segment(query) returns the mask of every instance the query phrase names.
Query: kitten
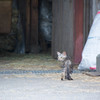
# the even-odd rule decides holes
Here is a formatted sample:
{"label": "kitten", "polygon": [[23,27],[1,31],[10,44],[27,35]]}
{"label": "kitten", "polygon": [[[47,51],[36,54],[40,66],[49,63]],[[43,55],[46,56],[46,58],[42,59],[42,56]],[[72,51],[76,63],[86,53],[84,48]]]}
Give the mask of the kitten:
{"label": "kitten", "polygon": [[69,80],[73,80],[70,75],[71,74],[73,70],[72,65],[72,63],[70,59],[68,59],[66,52],[60,53],[61,52],[57,52],[58,58],[58,60],[63,62],[63,66],[62,64],[63,70],[61,76],[61,80],[68,79]]}

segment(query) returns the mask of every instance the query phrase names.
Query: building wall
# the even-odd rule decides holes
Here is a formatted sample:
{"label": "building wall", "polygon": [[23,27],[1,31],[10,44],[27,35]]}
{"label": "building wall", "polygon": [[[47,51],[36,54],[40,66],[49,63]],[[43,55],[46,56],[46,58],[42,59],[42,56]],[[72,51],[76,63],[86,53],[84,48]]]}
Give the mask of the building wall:
{"label": "building wall", "polygon": [[6,33],[10,33],[11,27],[11,21],[12,7],[12,0],[3,0],[5,1],[1,0],[0,3],[0,35],[2,32],[2,34]]}
{"label": "building wall", "polygon": [[[90,28],[94,18],[96,14],[98,9],[100,9],[100,0],[52,0],[53,6],[52,13],[53,11],[53,15],[52,34],[52,55],[55,59],[56,55],[57,57],[56,52],[59,51],[61,52],[66,51],[69,57],[70,56],[72,58],[74,57],[75,62],[77,62],[79,63],[81,59],[81,55],[83,47],[83,44],[85,44]],[[38,0],[25,0],[26,2],[26,9],[22,8],[26,13],[26,17],[24,21],[26,21],[25,23],[26,28],[26,32],[25,36],[26,52],[37,52],[38,48]],[[5,5],[0,4],[3,6],[0,8],[1,13],[0,15],[1,17],[2,12],[3,14],[8,14],[9,16],[4,17],[4,20],[0,17],[0,20],[1,21],[4,21],[6,24],[0,26],[0,27],[3,26],[0,30],[2,33],[6,33],[10,31],[11,25],[11,4],[10,2],[10,6],[9,3]],[[7,9],[3,12],[2,9],[1,8],[7,7],[6,6],[10,9],[5,8]],[[7,0],[8,3],[10,1],[12,0]],[[3,2],[1,0],[0,3]],[[0,22],[0,24],[3,23],[1,22]],[[4,2],[6,2],[6,0],[5,0]],[[2,28],[3,30],[3,31],[1,30]],[[5,25],[10,25],[8,26]],[[21,0],[17,0],[19,1]],[[84,28],[84,32],[83,30]]]}
{"label": "building wall", "polygon": [[73,47],[74,49],[73,44],[73,12],[74,14],[73,7],[73,0],[53,0],[53,24],[52,28],[53,26],[52,33],[52,53],[53,57],[56,57],[57,56],[56,53],[58,51],[62,52],[65,51],[67,52],[68,56],[73,57]]}

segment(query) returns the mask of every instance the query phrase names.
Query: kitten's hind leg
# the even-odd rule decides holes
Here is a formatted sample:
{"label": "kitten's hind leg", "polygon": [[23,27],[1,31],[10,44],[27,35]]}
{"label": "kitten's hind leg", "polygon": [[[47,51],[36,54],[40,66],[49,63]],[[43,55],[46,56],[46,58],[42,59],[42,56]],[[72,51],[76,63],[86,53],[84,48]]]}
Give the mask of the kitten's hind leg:
{"label": "kitten's hind leg", "polygon": [[65,75],[65,79],[72,80],[73,80],[70,75],[69,67],[71,66],[67,65],[67,67]]}
{"label": "kitten's hind leg", "polygon": [[64,77],[66,78],[64,79],[73,80],[70,75]]}
{"label": "kitten's hind leg", "polygon": [[69,77],[66,78],[69,80],[73,80],[70,75]]}

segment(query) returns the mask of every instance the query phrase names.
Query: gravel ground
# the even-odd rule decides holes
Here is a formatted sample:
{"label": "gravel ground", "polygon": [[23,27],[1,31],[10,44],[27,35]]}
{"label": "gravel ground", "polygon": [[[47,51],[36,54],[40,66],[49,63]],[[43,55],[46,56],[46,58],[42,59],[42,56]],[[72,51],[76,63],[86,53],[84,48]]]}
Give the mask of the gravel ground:
{"label": "gravel ground", "polygon": [[60,78],[60,73],[53,73],[45,74],[45,73],[41,75],[33,74],[0,74],[0,100],[90,100],[99,100],[100,98],[100,77],[90,77],[80,73],[73,74],[72,77],[75,80],[71,81],[65,80],[66,81],[61,81]]}

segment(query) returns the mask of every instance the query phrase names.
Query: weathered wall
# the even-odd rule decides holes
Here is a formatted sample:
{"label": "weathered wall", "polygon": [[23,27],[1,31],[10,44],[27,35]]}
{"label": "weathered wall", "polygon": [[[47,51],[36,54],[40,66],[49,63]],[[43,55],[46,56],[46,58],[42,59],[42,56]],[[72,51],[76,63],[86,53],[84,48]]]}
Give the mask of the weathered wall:
{"label": "weathered wall", "polygon": [[[16,39],[18,36],[17,32],[18,33],[17,27],[18,17],[18,11],[14,9],[12,11],[12,23],[11,32],[8,34],[0,34],[0,51],[14,51],[16,46]],[[20,37],[20,36],[19,35],[19,37]]]}
{"label": "weathered wall", "polygon": [[11,29],[11,18],[12,10],[11,6],[12,4],[12,0],[0,0],[0,34],[10,33]]}
{"label": "weathered wall", "polygon": [[[1,52],[8,51],[14,52],[15,51],[17,53],[22,53],[23,51],[23,43],[22,45],[23,41],[23,34],[22,36],[23,30],[21,22],[20,13],[18,9],[17,10],[17,5],[16,0],[13,0],[12,7],[11,5],[12,11],[12,19],[10,20],[8,19],[10,22],[11,24],[12,22],[11,27],[11,32],[10,30],[9,34],[0,34],[0,50]],[[7,18],[5,19],[7,20]]]}
{"label": "weathered wall", "polygon": [[73,8],[73,0],[53,0],[53,24],[52,28],[53,26],[52,33],[52,53],[53,57],[54,57],[58,56],[56,54],[57,51],[63,52],[61,51],[66,51],[69,56],[73,57],[73,11],[74,13]]}

